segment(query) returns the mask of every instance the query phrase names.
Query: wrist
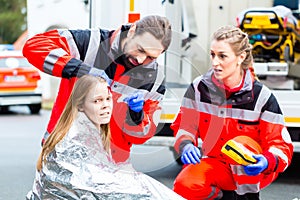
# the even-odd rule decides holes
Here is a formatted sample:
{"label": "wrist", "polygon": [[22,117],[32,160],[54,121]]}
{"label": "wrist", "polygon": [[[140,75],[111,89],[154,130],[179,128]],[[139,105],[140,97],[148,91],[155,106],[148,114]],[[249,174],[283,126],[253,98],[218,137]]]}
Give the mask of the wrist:
{"label": "wrist", "polygon": [[133,111],[129,108],[127,113],[126,122],[129,125],[133,126],[138,125],[142,122],[144,117],[144,113],[142,109],[140,112],[137,112]]}
{"label": "wrist", "polygon": [[181,142],[179,146],[179,153],[181,156],[184,149],[184,146],[185,148],[187,144],[193,144],[193,142],[189,140],[185,140]]}
{"label": "wrist", "polygon": [[278,165],[278,161],[277,157],[272,154],[271,152],[267,151],[265,151],[262,155],[265,157],[268,163],[268,166],[267,167],[263,172],[267,174],[270,173],[275,172],[277,169]]}

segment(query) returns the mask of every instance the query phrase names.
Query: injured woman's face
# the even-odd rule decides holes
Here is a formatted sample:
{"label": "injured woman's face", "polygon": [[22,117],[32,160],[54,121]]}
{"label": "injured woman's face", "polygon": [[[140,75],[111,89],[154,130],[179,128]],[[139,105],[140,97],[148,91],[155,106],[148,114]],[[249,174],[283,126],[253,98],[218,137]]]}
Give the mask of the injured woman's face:
{"label": "injured woman's face", "polygon": [[83,111],[87,116],[96,126],[100,131],[100,125],[109,123],[112,113],[113,104],[112,95],[110,91],[106,82],[102,82],[104,83],[97,83],[88,93],[82,106]]}

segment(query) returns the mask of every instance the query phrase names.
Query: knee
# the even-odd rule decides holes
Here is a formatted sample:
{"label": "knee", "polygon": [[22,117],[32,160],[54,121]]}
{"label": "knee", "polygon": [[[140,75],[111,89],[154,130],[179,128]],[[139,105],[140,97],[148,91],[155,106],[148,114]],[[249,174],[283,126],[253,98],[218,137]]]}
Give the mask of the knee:
{"label": "knee", "polygon": [[202,187],[203,183],[202,183],[201,179],[197,179],[194,177],[190,176],[187,174],[179,174],[181,175],[177,176],[174,182],[174,188],[182,189],[181,188],[185,190],[194,189],[198,189],[198,190]]}
{"label": "knee", "polygon": [[222,191],[217,187],[210,184],[209,181],[204,181],[200,179],[196,180],[190,177],[186,177],[184,178],[180,177],[175,179],[174,184],[173,190],[180,195],[185,198],[190,200],[199,199],[220,199],[222,196]]}
{"label": "knee", "polygon": [[204,190],[205,192],[205,185],[203,184],[201,184],[201,180],[197,180],[193,179],[190,177],[177,177],[174,182],[173,189],[175,192],[179,194],[185,198],[190,199],[194,199],[194,197],[198,196],[198,195],[203,193]]}

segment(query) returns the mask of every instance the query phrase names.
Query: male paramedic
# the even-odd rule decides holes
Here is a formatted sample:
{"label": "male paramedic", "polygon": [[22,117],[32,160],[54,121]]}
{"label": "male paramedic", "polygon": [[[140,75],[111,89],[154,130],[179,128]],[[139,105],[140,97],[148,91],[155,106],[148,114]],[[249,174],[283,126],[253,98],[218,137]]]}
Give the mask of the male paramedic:
{"label": "male paramedic", "polygon": [[45,135],[42,142],[43,143],[51,133],[57,122],[63,110],[75,83],[78,78],[85,74],[104,77],[110,85],[113,95],[114,107],[110,125],[112,137],[111,142],[111,149],[112,157],[115,162],[124,162],[128,160],[132,144],[141,144],[150,138],[155,134],[159,119],[161,110],[160,103],[163,98],[165,92],[163,68],[158,66],[156,60],[158,56],[168,49],[171,41],[171,26],[167,18],[155,15],[151,15],[143,18],[131,24],[123,25],[116,30],[93,29],[79,30],[53,30],[43,33],[34,36],[27,41],[23,49],[23,54],[28,60],[32,64],[41,71],[53,76],[61,78],[59,89],[52,111]]}

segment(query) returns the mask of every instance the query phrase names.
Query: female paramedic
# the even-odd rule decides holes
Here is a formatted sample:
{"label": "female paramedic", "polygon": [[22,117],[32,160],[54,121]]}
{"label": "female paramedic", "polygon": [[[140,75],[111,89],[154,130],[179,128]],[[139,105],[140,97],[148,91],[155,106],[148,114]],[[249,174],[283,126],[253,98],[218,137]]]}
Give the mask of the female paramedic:
{"label": "female paramedic", "polygon": [[[188,199],[224,199],[227,191],[234,195],[227,199],[259,199],[259,191],[270,184],[280,173],[284,172],[291,162],[293,152],[293,148],[290,136],[284,123],[284,118],[277,100],[270,90],[255,78],[252,65],[253,59],[247,33],[242,32],[239,28],[231,26],[225,26],[218,29],[213,35],[210,52],[212,67],[207,73],[196,78],[188,88],[183,99],[179,114],[172,125],[176,139],[175,148],[181,156],[181,160],[185,165],[174,181],[174,191]],[[198,137],[202,143],[198,149]]]}
{"label": "female paramedic", "polygon": [[40,199],[87,199],[91,200],[96,199],[144,199],[151,200],[162,199],[171,200],[184,199],[173,191],[154,179],[144,174],[135,171],[130,163],[114,163],[110,149],[110,139],[111,135],[110,122],[112,114],[113,103],[112,94],[106,81],[102,78],[89,75],[83,75],[76,83],[64,110],[58,122],[53,131],[43,146],[42,151],[38,160],[36,177],[33,185],[33,189],[28,193],[27,198],[31,200]]}

